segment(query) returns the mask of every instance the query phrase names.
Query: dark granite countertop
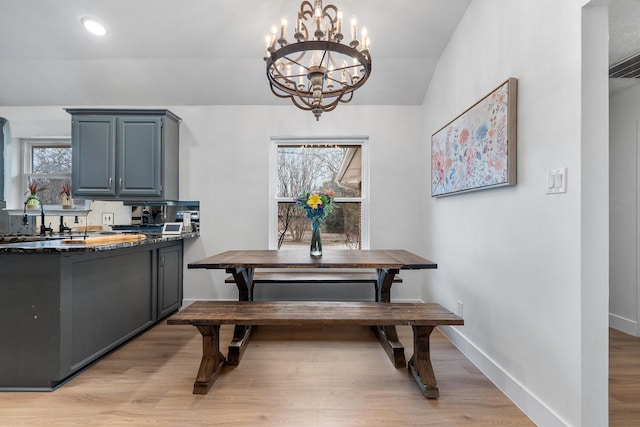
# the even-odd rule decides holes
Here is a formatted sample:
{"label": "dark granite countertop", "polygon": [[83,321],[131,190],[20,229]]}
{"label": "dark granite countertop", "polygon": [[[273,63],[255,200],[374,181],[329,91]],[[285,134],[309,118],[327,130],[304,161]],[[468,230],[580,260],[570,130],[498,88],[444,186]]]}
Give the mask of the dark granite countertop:
{"label": "dark granite countertop", "polygon": [[0,254],[5,253],[32,253],[55,252],[92,252],[105,251],[138,246],[195,238],[199,236],[199,232],[191,232],[178,235],[146,234],[146,239],[135,241],[118,242],[92,245],[86,245],[82,243],[74,244],[62,243],[62,238],[49,238],[45,240],[37,241],[25,241],[13,243],[0,244]]}

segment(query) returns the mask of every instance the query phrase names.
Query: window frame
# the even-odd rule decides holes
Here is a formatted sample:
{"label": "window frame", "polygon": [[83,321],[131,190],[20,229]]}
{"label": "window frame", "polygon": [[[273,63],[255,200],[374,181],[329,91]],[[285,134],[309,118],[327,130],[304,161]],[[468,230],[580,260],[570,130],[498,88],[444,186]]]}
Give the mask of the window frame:
{"label": "window frame", "polygon": [[370,179],[369,170],[370,166],[368,136],[355,136],[352,137],[271,137],[270,142],[269,165],[269,220],[268,249],[277,251],[278,231],[278,202],[291,202],[290,198],[277,197],[278,191],[277,163],[278,147],[282,145],[319,146],[331,146],[335,145],[346,146],[359,146],[361,150],[361,174],[362,184],[360,197],[335,197],[335,203],[357,202],[361,203],[361,239],[362,249],[370,249]]}
{"label": "window frame", "polygon": [[[48,179],[68,179],[71,183],[72,175],[71,168],[69,173],[32,173],[33,160],[32,153],[34,147],[67,147],[71,149],[71,137],[44,137],[42,138],[21,138],[22,154],[22,161],[20,190],[22,195],[26,195],[28,191],[28,184],[31,179],[47,178]],[[43,206],[56,206],[61,204],[46,204]]]}

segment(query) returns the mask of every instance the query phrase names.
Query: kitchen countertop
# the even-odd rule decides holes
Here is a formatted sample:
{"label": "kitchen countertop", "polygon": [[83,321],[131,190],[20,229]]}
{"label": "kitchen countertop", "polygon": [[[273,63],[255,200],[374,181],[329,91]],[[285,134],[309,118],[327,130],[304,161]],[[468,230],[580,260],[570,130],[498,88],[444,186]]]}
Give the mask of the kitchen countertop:
{"label": "kitchen countertop", "polygon": [[[146,238],[138,241],[112,242],[102,244],[88,245],[81,243],[76,244],[68,243],[63,243],[63,238],[67,240],[68,236],[61,236],[58,238],[49,238],[45,240],[37,241],[28,241],[4,244],[0,244],[0,253],[35,253],[58,252],[93,252],[104,251],[159,243],[194,238],[199,236],[199,232],[191,232],[178,235],[164,235],[157,233],[146,234]],[[101,234],[90,234],[89,237],[97,237]]]}

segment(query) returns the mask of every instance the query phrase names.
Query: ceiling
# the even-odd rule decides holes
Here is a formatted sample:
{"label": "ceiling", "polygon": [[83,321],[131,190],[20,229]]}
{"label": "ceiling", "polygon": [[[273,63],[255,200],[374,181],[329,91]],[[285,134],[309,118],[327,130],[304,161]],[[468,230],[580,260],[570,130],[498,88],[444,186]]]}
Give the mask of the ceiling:
{"label": "ceiling", "polygon": [[[287,105],[288,101],[273,97],[267,84],[263,58],[265,34],[286,15],[291,23],[301,0],[134,0],[2,0],[0,19],[0,106],[62,105],[67,106],[101,105],[116,106],[224,105]],[[360,26],[368,27],[372,45],[373,72],[367,84],[355,94],[353,103],[364,105],[418,105],[422,103],[432,73],[440,55],[471,0],[331,0],[345,11],[345,16],[356,15]],[[640,50],[638,26],[640,19],[640,0],[611,0],[611,48],[612,62]],[[79,23],[82,16],[97,18],[107,27],[108,34],[101,38],[87,33]]]}
{"label": "ceiling", "polygon": [[[2,0],[0,19],[0,105],[18,106],[23,105],[261,105],[290,103],[272,95],[267,83],[264,57],[264,37],[286,15],[291,23],[300,6],[300,0],[90,0]],[[359,25],[369,28],[374,71],[368,82],[354,97],[355,104],[418,105],[422,103],[429,78],[446,44],[471,0],[332,0],[344,10],[345,17],[357,16]],[[107,27],[108,34],[101,38],[88,34],[79,22],[82,16],[95,17]]]}

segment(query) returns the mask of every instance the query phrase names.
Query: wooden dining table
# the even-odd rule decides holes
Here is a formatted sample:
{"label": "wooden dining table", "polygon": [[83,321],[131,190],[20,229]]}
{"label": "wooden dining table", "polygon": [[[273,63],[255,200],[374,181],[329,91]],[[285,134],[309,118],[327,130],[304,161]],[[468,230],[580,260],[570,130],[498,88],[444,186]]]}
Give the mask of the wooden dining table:
{"label": "wooden dining table", "polygon": [[[381,303],[389,303],[391,299],[391,289],[395,276],[401,270],[434,269],[438,267],[436,263],[405,250],[324,250],[322,257],[311,257],[308,250],[230,250],[188,264],[188,269],[220,269],[232,274],[239,292],[238,297],[239,301],[253,301],[254,276],[255,269],[314,269],[329,269],[334,272],[338,269],[367,269],[376,271],[375,301]],[[396,368],[406,367],[404,348],[399,341],[395,326],[373,326],[372,328]],[[229,366],[237,365],[248,343],[252,330],[251,326],[235,325],[233,340],[230,345],[227,359]]]}

